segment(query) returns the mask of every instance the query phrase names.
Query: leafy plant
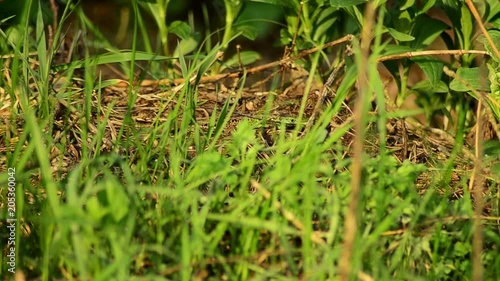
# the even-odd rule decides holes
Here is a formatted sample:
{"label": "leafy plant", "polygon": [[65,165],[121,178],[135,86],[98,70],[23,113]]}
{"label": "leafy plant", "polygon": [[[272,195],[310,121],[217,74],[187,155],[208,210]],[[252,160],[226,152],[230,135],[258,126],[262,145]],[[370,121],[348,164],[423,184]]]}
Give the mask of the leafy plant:
{"label": "leafy plant", "polygon": [[167,25],[167,13],[170,0],[157,0],[153,1],[147,0],[138,0],[141,5],[153,16],[159,31],[160,42],[162,46],[163,54],[167,56],[171,55],[169,48],[169,41],[168,37],[171,32],[180,38],[180,41],[173,53],[174,57],[180,54],[187,54],[196,49],[199,44],[200,37],[186,22],[180,21],[175,21]]}

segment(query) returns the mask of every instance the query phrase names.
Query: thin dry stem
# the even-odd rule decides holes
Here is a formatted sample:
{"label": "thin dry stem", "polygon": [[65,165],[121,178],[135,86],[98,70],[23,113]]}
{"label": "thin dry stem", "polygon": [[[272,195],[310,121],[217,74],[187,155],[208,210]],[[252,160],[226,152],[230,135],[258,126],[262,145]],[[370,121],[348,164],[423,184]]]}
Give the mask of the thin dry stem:
{"label": "thin dry stem", "polygon": [[491,37],[488,33],[485,27],[477,10],[471,0],[466,0],[466,3],[478,24],[478,25],[481,30],[481,31],[490,45],[492,50],[496,57],[500,59],[500,53],[498,49],[493,41]]}
{"label": "thin dry stem", "polygon": [[[301,52],[298,55],[281,60],[266,64],[251,68],[246,71],[247,74],[253,74],[285,64],[319,51],[324,49],[338,45],[343,43],[352,41],[354,38],[354,36],[350,34],[338,39],[330,42],[326,44],[319,47],[312,48]],[[182,78],[171,80],[172,79],[151,80],[144,80],[141,84],[142,87],[164,85],[177,85],[183,83],[186,79]],[[231,78],[236,78],[241,76],[243,72],[237,71],[239,72],[228,73],[209,76],[205,76],[200,79],[200,83],[205,83],[216,82],[222,79]],[[124,85],[118,85],[121,86],[127,85],[125,83],[121,83]]]}
{"label": "thin dry stem", "polygon": [[354,155],[353,162],[351,168],[352,172],[350,200],[346,214],[344,224],[345,231],[344,240],[343,251],[340,258],[339,265],[340,281],[348,281],[352,270],[352,265],[351,260],[357,233],[357,211],[361,189],[362,165],[364,134],[364,122],[365,100],[369,90],[368,79],[369,75],[369,71],[367,67],[368,63],[370,48],[370,39],[372,38],[375,9],[372,2],[368,2],[366,7],[365,16],[365,20],[361,36],[361,50],[359,60],[357,65],[358,69],[358,96],[356,101],[354,117],[355,129],[354,143],[353,147]]}
{"label": "thin dry stem", "polygon": [[[476,148],[475,153],[476,158],[474,164],[473,177],[471,177],[470,182],[474,192],[474,197],[475,213],[476,217],[480,217],[483,210],[483,182],[482,167],[483,151],[482,147],[483,139],[483,135],[482,131],[483,125],[482,118],[483,120],[482,107],[482,100],[479,100],[477,111],[477,125],[475,143]],[[473,266],[472,279],[476,281],[483,280],[483,267],[481,259],[481,256],[483,244],[483,237],[482,230],[483,232],[482,222],[478,219],[474,219],[474,226],[475,224],[472,246],[472,264]]]}
{"label": "thin dry stem", "polygon": [[410,58],[422,56],[426,56],[449,55],[459,55],[461,56],[467,54],[489,55],[490,54],[486,51],[476,50],[424,50],[426,51],[421,51],[407,52],[399,54],[383,56],[379,58],[378,57],[378,62],[383,62],[389,60],[393,60],[405,58]]}

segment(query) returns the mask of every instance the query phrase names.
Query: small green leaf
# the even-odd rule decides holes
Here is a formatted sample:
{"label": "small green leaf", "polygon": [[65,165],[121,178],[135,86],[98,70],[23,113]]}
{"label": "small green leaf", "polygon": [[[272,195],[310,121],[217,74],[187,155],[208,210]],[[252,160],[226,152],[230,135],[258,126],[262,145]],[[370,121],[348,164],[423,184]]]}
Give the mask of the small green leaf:
{"label": "small green leaf", "polygon": [[[495,140],[486,140],[488,141],[484,141],[483,146],[484,144],[484,151],[485,155],[494,156],[500,157],[500,142],[499,142]],[[500,177],[500,163],[498,163],[497,168],[498,169],[495,173],[499,174]]]}
{"label": "small green leaf", "polygon": [[425,13],[431,8],[435,5],[436,1],[437,0],[427,0],[424,5],[425,6],[420,9],[419,8],[418,14],[422,14]]}
{"label": "small green leaf", "polygon": [[385,46],[381,52],[382,57],[383,56],[386,56],[400,54],[408,52],[410,52],[413,50],[412,48],[408,46],[400,45],[389,44]]}
{"label": "small green leaf", "polygon": [[447,85],[443,81],[439,81],[434,85],[433,86],[429,80],[422,80],[413,86],[411,89],[415,91],[429,93],[447,93],[449,90]]}
{"label": "small green leaf", "polygon": [[180,21],[175,21],[170,24],[169,28],[168,28],[171,33],[173,33],[179,37],[184,40],[189,40],[192,36],[192,32],[190,27],[186,22]]}
{"label": "small green leaf", "polygon": [[499,18],[500,12],[500,1],[496,0],[485,0],[485,1],[487,4],[487,15],[483,15],[482,17],[485,21],[486,22],[491,22],[492,19],[496,18],[496,20],[495,21],[500,23],[500,16]]}
{"label": "small green leaf", "polygon": [[[485,39],[484,35],[481,35],[478,39],[478,41],[482,43],[484,45],[485,49],[495,61],[500,62],[500,58],[497,58],[494,53],[489,42]],[[488,30],[488,33],[497,49],[500,47],[500,30]]]}
{"label": "small green leaf", "polygon": [[442,32],[448,28],[446,24],[440,21],[431,18],[425,14],[424,14],[417,17],[415,21],[415,27],[412,34],[416,39],[411,43],[412,48],[418,49],[422,49],[430,45]]}
{"label": "small green leaf", "polygon": [[419,67],[423,70],[432,86],[435,87],[441,79],[441,78],[443,71],[443,62],[439,60],[434,58],[424,57],[419,57],[421,58],[416,58],[412,59],[413,61],[417,63]]}
{"label": "small green leaf", "polygon": [[281,29],[280,32],[280,41],[282,45],[287,45],[291,43],[292,41],[292,37],[289,32],[285,29]]}
{"label": "small green leaf", "polygon": [[322,10],[315,24],[315,27],[313,39],[315,41],[319,41],[319,40],[322,36],[327,35],[329,30],[333,27],[335,22],[336,22],[337,18],[334,13],[338,10],[337,9],[333,7],[329,7],[326,9]]}
{"label": "small green leaf", "polygon": [[408,0],[404,1],[404,2],[400,8],[401,11],[403,11],[411,7],[415,4],[415,0]]}
{"label": "small green leaf", "polygon": [[391,28],[387,28],[387,29],[392,37],[398,41],[403,42],[413,41],[416,38],[412,36],[398,31],[395,29]]}
{"label": "small green leaf", "polygon": [[453,251],[455,256],[462,257],[471,253],[470,245],[460,242],[456,242],[454,245],[454,251]]}
{"label": "small green leaf", "polygon": [[199,37],[200,36],[193,37],[195,36],[191,37],[187,38],[189,39],[184,39],[180,41],[175,50],[173,55],[176,57],[178,57],[180,51],[184,55],[188,54],[193,51],[198,47],[198,43],[199,41],[197,37]]}
{"label": "small green leaf", "polygon": [[500,17],[497,18],[490,22],[490,23],[494,28],[499,29],[500,29]]}
{"label": "small green leaf", "polygon": [[222,173],[226,173],[228,168],[230,167],[231,159],[227,158],[223,156],[219,153],[215,151],[209,151],[201,154],[197,156],[194,160],[192,167],[196,167],[190,169],[187,174],[186,180],[187,182],[198,181],[198,184],[201,184],[207,181],[216,177]]}
{"label": "small green leaf", "polygon": [[[239,56],[243,65],[248,65],[262,58],[260,54],[258,52],[252,51],[244,51],[239,54]],[[239,63],[238,54],[236,54],[233,56],[225,62],[221,68],[221,71],[225,69],[227,67],[231,67],[238,66]]]}
{"label": "small green leaf", "polygon": [[470,88],[481,91],[489,91],[490,87],[486,72],[483,68],[459,68],[456,73],[457,77],[451,82],[450,87],[453,90],[459,92],[467,92],[472,90]]}
{"label": "small green leaf", "polygon": [[111,214],[115,221],[119,221],[123,218],[128,214],[130,200],[127,195],[125,191],[123,186],[121,185],[114,179],[107,180],[105,184],[107,199],[109,206]]}
{"label": "small green leaf", "polygon": [[86,210],[91,218],[98,223],[109,211],[110,210],[101,204],[100,205],[99,199],[95,196],[93,196],[88,199],[86,203]]}
{"label": "small green leaf", "polygon": [[330,5],[338,8],[342,8],[354,6],[360,4],[367,2],[367,0],[330,0]]}
{"label": "small green leaf", "polygon": [[400,32],[407,34],[411,33],[412,24],[411,24],[413,20],[412,16],[407,10],[399,12],[396,19],[395,17],[393,21],[394,28]]}
{"label": "small green leaf", "polygon": [[255,37],[256,39],[258,33],[257,29],[253,26],[249,25],[240,25],[236,27],[235,30],[241,32],[241,35],[250,40],[255,40]]}

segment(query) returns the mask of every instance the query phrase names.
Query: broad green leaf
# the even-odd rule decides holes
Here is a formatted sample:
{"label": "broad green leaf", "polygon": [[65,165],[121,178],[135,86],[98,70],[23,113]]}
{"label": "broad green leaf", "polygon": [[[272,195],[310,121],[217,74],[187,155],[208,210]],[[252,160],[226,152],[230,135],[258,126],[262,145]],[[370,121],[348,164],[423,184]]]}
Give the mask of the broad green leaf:
{"label": "broad green leaf", "polygon": [[196,167],[191,169],[187,172],[186,181],[189,182],[196,182],[195,186],[196,185],[202,184],[207,181],[227,172],[229,167],[230,169],[231,159],[224,157],[219,153],[215,151],[209,151],[201,154],[196,157],[191,167]]}
{"label": "broad green leaf", "polygon": [[493,22],[492,20],[490,23],[494,28],[499,29],[500,29],[500,17],[496,18]]}
{"label": "broad green leaf", "polygon": [[457,77],[451,82],[450,87],[453,90],[459,92],[466,92],[471,91],[471,87],[476,90],[483,91],[490,91],[490,83],[487,78],[487,73],[485,69],[476,67],[477,68],[459,68],[456,73]]}
{"label": "broad green leaf", "polygon": [[395,29],[391,28],[387,28],[388,31],[391,36],[398,41],[403,42],[412,41],[416,38],[412,36],[398,31]]}
{"label": "broad green leaf", "polygon": [[248,65],[262,58],[260,54],[258,52],[252,51],[243,51],[245,52],[240,52],[239,57],[238,59],[238,54],[233,55],[230,59],[226,60],[224,64],[221,68],[221,71],[228,67],[231,67],[238,66],[240,60],[243,65]]}
{"label": "broad green leaf", "polygon": [[408,46],[400,45],[389,44],[381,51],[381,55],[384,56],[394,55],[398,54],[402,54],[407,52],[411,52],[413,50],[412,48]]}
{"label": "broad green leaf", "polygon": [[117,181],[113,178],[108,180],[107,180],[105,184],[107,199],[109,206],[111,214],[115,221],[119,221],[127,215],[129,208],[130,199],[125,191],[124,187]]}
{"label": "broad green leaf", "polygon": [[434,85],[431,84],[429,80],[422,80],[413,86],[411,89],[415,91],[429,93],[447,93],[449,90],[447,84],[442,81],[438,81],[438,83]]}
{"label": "broad green leaf", "polygon": [[435,5],[436,1],[437,0],[427,0],[426,2],[425,0],[424,8],[423,6],[420,10],[419,8],[418,14],[422,14],[425,13],[431,8]]}
{"label": "broad green leaf", "polygon": [[338,10],[337,9],[333,7],[329,7],[323,10],[322,10],[315,24],[315,28],[313,38],[314,41],[319,41],[321,37],[328,34],[328,32],[332,27],[337,19],[337,18],[334,13]]}
{"label": "broad green leaf", "polygon": [[358,27],[359,27],[363,26],[364,18],[363,13],[358,7],[353,5],[353,6],[346,7],[344,8],[345,10],[349,15],[352,18],[356,21]]}
{"label": "broad green leaf", "polygon": [[190,27],[186,22],[180,21],[175,21],[170,24],[169,29],[170,32],[175,34],[179,37],[184,40],[188,40],[192,36],[192,32]]}
{"label": "broad green leaf", "polygon": [[417,19],[415,22],[415,27],[412,33],[415,39],[411,44],[412,48],[418,49],[422,49],[426,47],[432,43],[443,31],[447,29],[447,25],[441,21],[433,19],[428,16],[424,14],[417,17]]}
{"label": "broad green leaf", "polygon": [[180,41],[175,50],[173,55],[176,57],[180,55],[179,51],[180,52],[184,55],[189,53],[195,50],[198,46],[198,42],[199,40],[193,36],[186,39],[184,41],[184,39]]}
{"label": "broad green leaf", "polygon": [[[483,35],[481,35],[478,39],[478,41],[482,43],[484,45],[485,49],[495,61],[500,62],[500,58],[497,58],[494,53],[491,47],[491,46]],[[488,33],[497,49],[499,49],[500,47],[500,30],[489,30]]]}
{"label": "broad green leaf", "polygon": [[258,34],[258,31],[254,26],[250,25],[239,25],[234,29],[237,31],[241,33],[241,35],[250,40],[255,40]]}
{"label": "broad green leaf", "polygon": [[463,5],[461,9],[460,28],[463,40],[461,48],[467,50],[471,48],[471,39],[473,35],[474,29],[474,21],[470,12],[467,6]]}
{"label": "broad green leaf", "polygon": [[489,73],[490,89],[490,96],[493,101],[488,100],[489,102],[490,107],[498,120],[500,121],[500,105],[499,107],[500,101],[500,70],[499,68],[495,69],[492,64],[487,63],[487,65]]}
{"label": "broad green leaf", "polygon": [[314,43],[310,41],[306,41],[301,38],[298,38],[297,41],[297,47],[299,50],[303,50],[312,48],[314,47]]}
{"label": "broad green leaf", "polygon": [[488,14],[484,17],[482,17],[486,19],[486,22],[490,22],[493,18],[496,18],[496,22],[500,22],[500,16],[499,18],[500,12],[500,1],[496,0],[486,0],[487,4],[487,8]]}
{"label": "broad green leaf", "polygon": [[334,7],[327,7],[323,9],[322,9],[319,14],[317,18],[317,23],[322,23],[322,22],[330,20],[331,17],[336,17],[336,15],[334,13],[338,11],[338,9]]}
{"label": "broad green leaf", "polygon": [[282,45],[287,45],[291,43],[293,39],[291,38],[293,38],[288,31],[289,30],[283,29],[281,29],[280,32],[280,41]]}
{"label": "broad green leaf", "polygon": [[[500,157],[500,142],[499,142],[495,140],[486,140],[488,141],[484,141],[484,149],[485,155],[495,156]],[[500,177],[500,162],[497,166],[497,168],[496,173],[499,174],[499,179]]]}
{"label": "broad green leaf", "polygon": [[411,7],[415,4],[415,0],[405,0],[401,5],[400,10],[403,11]]}
{"label": "broad green leaf", "polygon": [[412,24],[412,17],[409,12],[406,9],[405,11],[401,11],[393,21],[394,29],[395,29],[400,32],[407,34],[411,33]]}
{"label": "broad green leaf", "polygon": [[256,140],[255,134],[253,132],[254,129],[252,124],[247,120],[249,119],[244,119],[243,121],[239,123],[236,129],[236,131],[232,132],[233,140],[234,145],[241,151],[245,151],[247,148],[249,144],[255,144]]}
{"label": "broad green leaf", "polygon": [[411,60],[415,62],[416,62],[421,69],[423,70],[427,77],[429,81],[433,87],[437,85],[440,80],[441,82],[441,78],[443,71],[443,62],[438,59],[437,59],[430,57],[421,57],[419,58],[415,58]]}
{"label": "broad green leaf", "polygon": [[100,204],[99,200],[96,196],[92,196],[87,200],[86,205],[86,210],[91,218],[96,222],[99,222],[105,215],[109,213],[109,208],[104,206]]}
{"label": "broad green leaf", "polygon": [[367,0],[330,0],[330,5],[338,8],[342,8],[354,6],[360,4],[367,2]]}

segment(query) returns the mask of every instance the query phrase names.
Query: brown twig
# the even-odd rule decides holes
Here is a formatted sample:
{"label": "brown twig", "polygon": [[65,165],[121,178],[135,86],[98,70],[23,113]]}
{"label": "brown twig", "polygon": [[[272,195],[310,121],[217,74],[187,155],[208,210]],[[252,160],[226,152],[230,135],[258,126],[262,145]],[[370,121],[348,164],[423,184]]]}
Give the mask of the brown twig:
{"label": "brown twig", "polygon": [[51,10],[53,14],[53,20],[52,27],[54,31],[56,31],[58,27],[58,7],[55,0],[50,0]]}
{"label": "brown twig", "polygon": [[244,67],[241,59],[241,45],[239,44],[238,43],[236,47],[237,53],[237,55],[239,67],[239,71],[243,71]]}
{"label": "brown twig", "polygon": [[485,51],[477,50],[426,50],[424,51],[406,52],[401,54],[389,55],[378,58],[378,62],[383,62],[389,60],[393,60],[405,58],[411,58],[421,56],[425,56],[448,55],[459,55],[472,54],[485,55],[489,55],[489,53]]}
{"label": "brown twig", "polygon": [[478,24],[478,25],[481,30],[481,31],[490,45],[493,52],[498,59],[500,59],[500,53],[498,49],[493,41],[491,37],[488,33],[485,27],[477,10],[471,0],[466,0],[466,3]]}
{"label": "brown twig", "polygon": [[[262,65],[251,68],[246,71],[247,74],[253,74],[282,65],[289,62],[293,61],[324,49],[338,45],[343,43],[352,41],[354,38],[354,36],[350,34],[338,39],[330,42],[320,47],[317,47],[300,52],[298,55],[277,61]],[[185,82],[187,80],[184,78],[177,78],[179,79],[144,80],[140,86],[147,86],[170,85],[177,85]],[[237,71],[238,72],[227,73],[208,76],[205,76],[200,79],[200,83],[205,83],[216,82],[222,79],[231,78],[235,78],[241,76],[243,72]]]}

